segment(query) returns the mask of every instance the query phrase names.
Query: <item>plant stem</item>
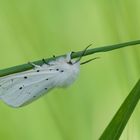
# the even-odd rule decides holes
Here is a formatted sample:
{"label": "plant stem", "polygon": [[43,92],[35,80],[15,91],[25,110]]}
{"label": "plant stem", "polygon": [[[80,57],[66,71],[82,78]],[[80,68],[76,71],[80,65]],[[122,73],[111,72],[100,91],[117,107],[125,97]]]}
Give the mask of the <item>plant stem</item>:
{"label": "plant stem", "polygon": [[[117,49],[129,46],[140,44],[140,40],[134,40],[136,41],[132,41],[118,44],[112,45],[101,47],[96,48],[88,49],[84,55],[84,56],[96,53],[103,52],[111,51]],[[27,63],[25,64],[24,64],[8,68],[1,70],[0,71],[0,77],[15,73],[16,73],[28,70],[34,67]],[[76,52],[72,54],[72,58],[76,58],[81,56],[83,53],[83,51],[80,51]],[[33,62],[34,64],[41,65],[43,64],[43,61],[42,60],[38,60],[38,61]],[[48,58],[44,60],[47,62],[54,59],[53,57],[52,58]],[[66,55],[62,55],[60,56],[56,56],[59,57],[64,56]]]}

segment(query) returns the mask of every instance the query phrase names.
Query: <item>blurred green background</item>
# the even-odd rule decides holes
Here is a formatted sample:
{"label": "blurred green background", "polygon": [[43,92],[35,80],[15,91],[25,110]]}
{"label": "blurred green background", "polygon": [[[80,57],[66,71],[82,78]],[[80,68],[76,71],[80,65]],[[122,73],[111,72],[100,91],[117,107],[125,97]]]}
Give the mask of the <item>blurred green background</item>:
{"label": "blurred green background", "polygon": [[[91,43],[93,43],[92,47],[96,47],[140,39],[140,0],[105,0],[23,0],[0,0],[0,69],[1,69],[36,60],[49,57],[53,55],[59,55],[71,51],[76,51],[81,50]],[[81,72],[78,79],[73,85],[66,89],[56,89],[52,91],[47,95],[29,105],[22,108],[16,109],[10,108],[0,101],[0,139],[3,140],[97,140],[113,116],[140,76],[140,50],[139,46],[134,46],[106,53],[101,53],[83,58],[86,60],[89,58],[97,56],[102,58],[81,67]],[[120,140],[140,140],[140,106],[138,105],[122,135]]]}

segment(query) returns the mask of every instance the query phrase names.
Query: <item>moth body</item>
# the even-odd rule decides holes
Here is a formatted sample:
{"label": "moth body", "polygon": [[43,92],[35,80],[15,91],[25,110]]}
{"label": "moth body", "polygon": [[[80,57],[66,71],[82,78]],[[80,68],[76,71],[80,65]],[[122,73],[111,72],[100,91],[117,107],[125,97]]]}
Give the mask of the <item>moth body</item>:
{"label": "moth body", "polygon": [[71,60],[71,53],[68,53],[66,57],[62,57],[58,58],[55,60],[51,61],[47,64],[44,63],[42,66],[40,66],[33,64],[35,66],[34,69],[29,70],[10,75],[0,78],[0,99],[2,100],[7,104],[13,107],[20,107],[30,103],[38,98],[56,87],[66,87],[72,84],[76,79],[79,73],[80,69],[80,62],[75,60]]}

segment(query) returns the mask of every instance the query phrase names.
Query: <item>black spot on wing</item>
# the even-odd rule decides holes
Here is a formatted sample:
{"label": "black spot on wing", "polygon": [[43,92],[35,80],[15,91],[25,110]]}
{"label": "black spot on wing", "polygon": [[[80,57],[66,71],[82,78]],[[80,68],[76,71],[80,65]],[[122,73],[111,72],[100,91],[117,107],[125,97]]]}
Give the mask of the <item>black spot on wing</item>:
{"label": "black spot on wing", "polygon": [[24,79],[27,79],[29,77],[25,76]]}
{"label": "black spot on wing", "polygon": [[40,70],[37,70],[37,72],[40,72]]}
{"label": "black spot on wing", "polygon": [[23,87],[18,88],[21,90]]}

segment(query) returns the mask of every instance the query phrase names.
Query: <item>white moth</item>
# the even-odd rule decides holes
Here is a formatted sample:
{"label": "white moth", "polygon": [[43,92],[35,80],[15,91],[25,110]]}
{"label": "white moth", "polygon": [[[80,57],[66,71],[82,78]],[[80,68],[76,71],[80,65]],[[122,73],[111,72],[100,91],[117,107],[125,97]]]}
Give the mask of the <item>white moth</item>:
{"label": "white moth", "polygon": [[[60,57],[55,60],[51,61],[47,64],[48,63],[45,63],[41,66],[30,63],[34,66],[34,69],[28,70],[26,71],[13,74],[0,78],[0,99],[10,106],[15,107],[20,107],[28,104],[37,99],[41,96],[48,92],[56,87],[65,87],[71,85],[76,79],[79,73],[80,67],[80,62],[81,57],[77,60],[71,60],[71,53],[68,53],[66,57]],[[85,62],[88,62],[90,61],[94,59],[92,59],[87,61]],[[83,62],[82,64],[86,63],[84,62]]]}

